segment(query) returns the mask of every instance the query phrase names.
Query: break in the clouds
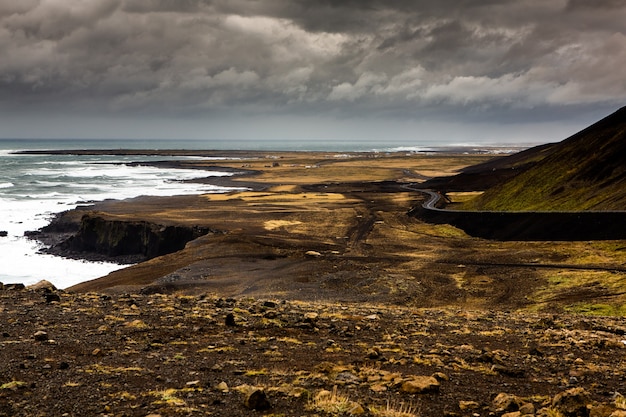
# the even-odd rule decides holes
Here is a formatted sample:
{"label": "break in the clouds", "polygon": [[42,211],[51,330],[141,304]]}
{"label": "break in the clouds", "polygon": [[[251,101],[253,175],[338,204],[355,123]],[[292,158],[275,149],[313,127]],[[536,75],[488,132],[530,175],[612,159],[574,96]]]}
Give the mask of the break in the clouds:
{"label": "break in the clouds", "polygon": [[[24,0],[18,1],[0,0],[0,136],[34,136],[53,120],[61,131],[65,120],[77,126],[67,134],[81,135],[80,120],[91,120],[109,130],[99,135],[125,137],[123,129],[132,127],[136,135],[151,136],[151,128],[168,121],[178,122],[179,136],[196,137],[213,135],[225,135],[229,125],[242,136],[269,136],[288,125],[296,135],[298,121],[312,121],[306,130],[325,122],[349,133],[352,119],[356,137],[359,125],[405,126],[407,131],[421,124],[472,126],[572,123],[578,117],[595,117],[622,106],[626,100],[626,3],[622,0],[414,0],[408,1],[348,0]],[[244,121],[255,125],[247,133],[236,125]],[[318,134],[333,136],[327,127]]]}

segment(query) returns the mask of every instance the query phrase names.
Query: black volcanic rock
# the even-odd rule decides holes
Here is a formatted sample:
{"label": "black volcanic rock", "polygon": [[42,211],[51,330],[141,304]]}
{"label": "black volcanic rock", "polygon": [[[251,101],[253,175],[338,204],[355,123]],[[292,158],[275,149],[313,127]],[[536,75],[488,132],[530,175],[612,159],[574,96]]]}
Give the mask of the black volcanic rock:
{"label": "black volcanic rock", "polygon": [[68,256],[79,253],[84,257],[85,252],[104,256],[108,258],[123,258],[135,261],[149,259],[183,249],[186,243],[212,231],[208,228],[173,225],[161,225],[143,221],[128,221],[107,219],[91,213],[83,215],[78,231],[73,235],[50,249],[51,253]]}

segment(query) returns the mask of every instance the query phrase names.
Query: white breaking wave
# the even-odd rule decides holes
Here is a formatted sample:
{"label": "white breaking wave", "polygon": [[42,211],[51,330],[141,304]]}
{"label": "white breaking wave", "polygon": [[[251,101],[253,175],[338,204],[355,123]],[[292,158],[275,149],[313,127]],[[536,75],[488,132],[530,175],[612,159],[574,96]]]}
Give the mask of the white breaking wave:
{"label": "white breaking wave", "polygon": [[45,278],[59,288],[63,288],[105,275],[123,266],[111,263],[71,260],[39,253],[41,247],[39,243],[24,237],[24,232],[39,229],[49,223],[50,219],[57,213],[75,208],[78,204],[109,199],[125,199],[144,195],[151,196],[160,196],[224,192],[232,189],[205,184],[181,181],[204,177],[232,175],[228,173],[188,169],[159,168],[146,165],[138,166],[123,165],[132,158],[65,156],[29,156],[0,152],[0,231],[8,232],[6,237],[0,237],[0,282],[32,284]]}

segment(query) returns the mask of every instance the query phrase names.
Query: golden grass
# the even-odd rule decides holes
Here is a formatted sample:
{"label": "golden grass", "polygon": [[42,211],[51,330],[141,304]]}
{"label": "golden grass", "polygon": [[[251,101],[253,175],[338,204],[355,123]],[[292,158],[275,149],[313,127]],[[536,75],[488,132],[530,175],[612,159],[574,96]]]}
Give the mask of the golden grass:
{"label": "golden grass", "polygon": [[420,415],[419,408],[410,403],[408,404],[401,402],[399,404],[395,404],[388,400],[385,407],[371,407],[371,411],[374,417],[417,417]]}
{"label": "golden grass", "polygon": [[5,383],[1,385],[0,386],[0,390],[15,390],[26,387],[28,383],[21,381],[10,381],[12,382]]}
{"label": "golden grass", "polygon": [[360,405],[350,400],[349,397],[338,392],[337,386],[334,386],[332,391],[324,390],[317,393],[309,405],[309,409],[316,411],[323,412],[334,415],[356,414],[355,411],[361,408]]}
{"label": "golden grass", "polygon": [[299,225],[303,223],[301,221],[275,220],[270,220],[263,223],[266,230],[274,230],[285,227]]}
{"label": "golden grass", "polygon": [[[379,181],[403,177],[406,170],[414,173],[431,177],[457,174],[459,169],[485,161],[494,157],[486,155],[430,155],[398,153],[386,153],[362,155],[356,154],[318,153],[286,153],[274,158],[254,158],[246,160],[246,168],[261,171],[260,175],[254,177],[253,181],[278,184],[282,187],[287,187],[296,184],[329,182],[358,181]],[[222,165],[237,168],[242,167],[240,162],[222,161]],[[279,166],[273,166],[274,162],[278,162]]]}

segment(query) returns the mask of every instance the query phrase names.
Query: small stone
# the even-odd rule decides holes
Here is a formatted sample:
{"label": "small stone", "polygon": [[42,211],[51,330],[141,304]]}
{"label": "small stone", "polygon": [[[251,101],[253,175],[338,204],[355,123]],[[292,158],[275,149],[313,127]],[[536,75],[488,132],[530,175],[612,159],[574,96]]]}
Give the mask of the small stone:
{"label": "small stone", "polygon": [[383,384],[374,384],[370,386],[370,389],[374,392],[379,393],[387,391],[387,387]]}
{"label": "small stone", "polygon": [[492,406],[495,411],[499,413],[516,411],[519,409],[519,405],[520,401],[516,396],[510,394],[504,393],[499,393],[496,397],[492,402]]}
{"label": "small stone", "polygon": [[228,326],[236,326],[235,317],[233,313],[228,313],[225,319],[225,325]]}
{"label": "small stone", "polygon": [[335,379],[336,381],[345,383],[350,384],[356,384],[360,382],[360,380],[357,376],[352,373],[348,371],[343,371],[345,372],[340,372],[336,377]]}
{"label": "small stone", "polygon": [[474,401],[460,401],[459,404],[459,408],[461,411],[476,410],[480,408],[480,404],[478,402]]}
{"label": "small stone", "polygon": [[433,392],[437,392],[440,387],[439,381],[431,376],[414,376],[409,380],[404,382],[401,386],[400,391],[406,393],[413,394]]}
{"label": "small stone", "polygon": [[95,348],[91,353],[92,356],[101,356],[102,354],[102,350],[98,348]]}
{"label": "small stone", "polygon": [[321,257],[322,255],[321,253],[317,251],[310,250],[306,252],[305,255],[311,257]]}
{"label": "small stone", "polygon": [[383,357],[382,353],[378,347],[374,347],[367,352],[367,355],[368,359],[377,360],[382,358]]}
{"label": "small stone", "polygon": [[608,417],[626,417],[626,410],[616,410]]}
{"label": "small stone", "polygon": [[495,365],[491,367],[493,371],[497,372],[502,375],[511,377],[516,378],[523,378],[525,375],[525,371],[526,370],[515,367],[508,367],[501,365]]}
{"label": "small stone", "polygon": [[200,380],[195,380],[193,381],[188,381],[185,385],[188,387],[199,387],[200,385]]}
{"label": "small stone", "polygon": [[49,338],[48,333],[44,331],[37,331],[33,336],[36,341],[47,341]]}
{"label": "small stone", "polygon": [[4,284],[4,289],[7,290],[13,290],[18,291],[23,290],[25,289],[25,285],[22,283],[15,283],[11,284]]}
{"label": "small stone", "polygon": [[229,388],[227,384],[227,383],[222,381],[218,384],[217,384],[215,388],[219,391],[225,393],[229,392]]}
{"label": "small stone", "polygon": [[60,302],[61,300],[59,294],[50,292],[45,294],[45,300],[47,304],[49,304],[55,302]]}
{"label": "small stone", "polygon": [[535,406],[531,403],[525,403],[520,406],[519,410],[522,416],[523,415],[534,415],[536,410],[535,411]]}
{"label": "small stone", "polygon": [[522,415],[520,411],[514,411],[516,412],[511,412],[502,414],[501,417],[521,417],[521,415]]}
{"label": "small stone", "polygon": [[259,411],[264,411],[272,408],[268,400],[265,391],[257,387],[247,386],[241,390],[245,396],[244,401],[244,405],[249,409]]}
{"label": "small stone", "polygon": [[437,372],[433,374],[432,377],[436,379],[440,382],[447,381],[449,381],[449,377],[445,374],[441,372]]}
{"label": "small stone", "polygon": [[313,322],[317,320],[319,316],[319,314],[315,312],[308,312],[304,314],[304,320],[309,322]]}

